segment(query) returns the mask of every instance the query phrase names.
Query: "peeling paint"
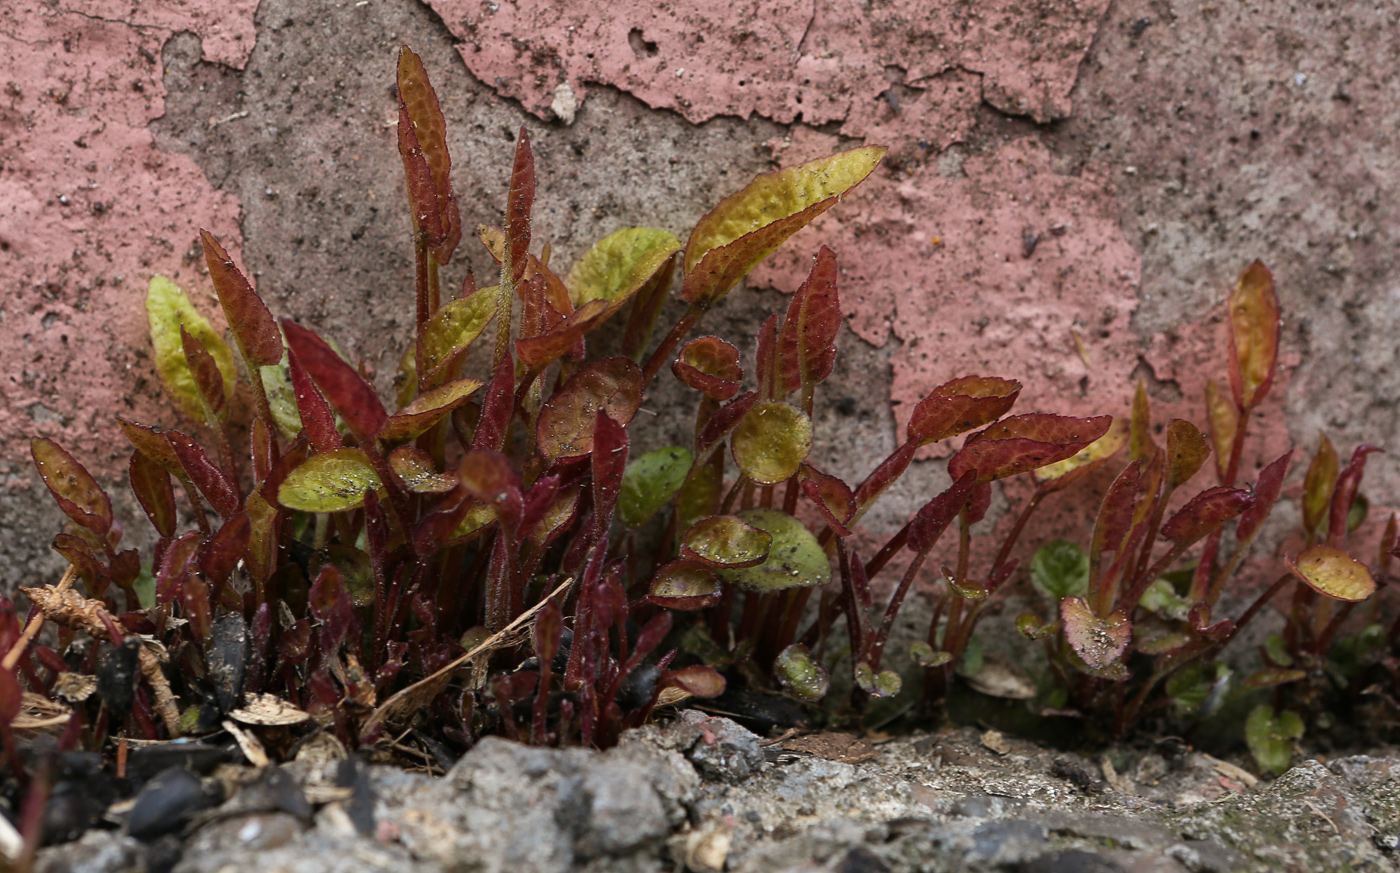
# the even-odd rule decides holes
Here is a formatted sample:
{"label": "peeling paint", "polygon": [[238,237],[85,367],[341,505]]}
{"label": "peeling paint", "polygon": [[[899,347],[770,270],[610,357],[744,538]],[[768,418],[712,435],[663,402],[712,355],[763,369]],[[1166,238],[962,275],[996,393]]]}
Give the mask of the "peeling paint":
{"label": "peeling paint", "polygon": [[[148,419],[169,417],[156,405],[154,387],[132,388],[149,367],[130,339],[144,336],[143,294],[153,273],[194,275],[189,254],[199,226],[208,227],[238,248],[237,199],[215,190],[192,160],[158,150],[146,125],[164,112],[160,59],[163,42],[179,30],[200,33],[206,58],[240,66],[253,47],[253,0],[217,5],[172,0],[137,5],[105,1],[83,3],[83,12],[0,5],[0,177],[0,276],[5,277],[0,322],[0,457],[25,455],[29,436],[54,436],[80,456],[112,468],[123,451],[112,420],[114,413]],[[212,316],[218,307],[206,297],[199,304]]]}

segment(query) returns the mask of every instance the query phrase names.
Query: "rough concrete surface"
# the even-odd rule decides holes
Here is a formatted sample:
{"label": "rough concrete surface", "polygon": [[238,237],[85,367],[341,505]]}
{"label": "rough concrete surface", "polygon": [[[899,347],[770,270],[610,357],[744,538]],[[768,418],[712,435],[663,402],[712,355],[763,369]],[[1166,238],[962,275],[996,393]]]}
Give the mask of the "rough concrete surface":
{"label": "rough concrete surface", "polygon": [[[697,4],[494,2],[155,1],[139,4],[7,4],[0,13],[0,332],[0,577],[6,586],[56,576],[60,561],[46,548],[59,519],[26,456],[29,436],[55,436],[114,487],[127,460],[112,414],[174,425],[151,376],[140,299],[150,273],[175,275],[208,314],[216,314],[194,245],[198,226],[209,226],[228,243],[275,310],[324,330],[388,382],[409,327],[411,264],[391,89],[393,52],[405,41],[422,53],[444,102],[465,226],[498,221],[513,136],[522,123],[531,131],[541,171],[536,233],[565,265],[601,234],[635,223],[685,232],[712,203],[760,171],[866,141],[891,145],[886,165],[838,209],[798,236],[706,322],[705,329],[742,342],[795,285],[818,242],[830,242],[842,258],[843,359],[824,396],[840,402],[818,415],[818,461],[836,473],[858,478],[892,447],[911,406],[931,385],[971,372],[1023,380],[1022,410],[1122,413],[1135,375],[1147,378],[1158,416],[1199,413],[1203,375],[1224,373],[1219,305],[1237,273],[1256,256],[1274,267],[1285,309],[1285,373],[1254,449],[1312,448],[1321,427],[1346,451],[1357,442],[1392,443],[1397,427],[1397,154],[1400,72],[1377,59],[1400,55],[1393,4],[1204,4],[1141,0],[1108,3],[808,2]],[[865,520],[876,531],[896,528],[945,474],[929,459]],[[1367,487],[1377,507],[1396,504],[1400,456],[1373,458]],[[487,262],[470,240],[447,273],[450,282]],[[663,416],[642,443],[677,440],[684,416]],[[126,526],[138,540],[148,526],[124,499]],[[681,394],[656,397],[658,411]]]}

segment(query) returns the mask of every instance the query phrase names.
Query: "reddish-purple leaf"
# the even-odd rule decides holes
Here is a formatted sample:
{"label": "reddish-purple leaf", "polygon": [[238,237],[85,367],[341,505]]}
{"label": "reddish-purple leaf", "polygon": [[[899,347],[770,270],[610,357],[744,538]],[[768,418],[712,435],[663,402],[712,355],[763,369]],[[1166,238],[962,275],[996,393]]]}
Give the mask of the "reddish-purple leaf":
{"label": "reddish-purple leaf", "polygon": [[857,511],[851,522],[859,518],[875,501],[884,491],[904,473],[920,446],[916,441],[908,441],[899,447],[876,467],[856,489],[855,496]]}
{"label": "reddish-purple leaf", "polygon": [[1191,499],[1164,524],[1161,531],[1162,537],[1172,541],[1181,547],[1189,546],[1215,531],[1228,521],[1238,516],[1253,505],[1255,498],[1248,491],[1224,486],[1216,486],[1203,491]]}
{"label": "reddish-purple leaf", "polygon": [[31,441],[31,454],[40,476],[63,512],[77,524],[101,537],[105,537],[113,524],[112,506],[109,497],[82,465],[56,443],[46,438],[36,438]]}
{"label": "reddish-purple leaf", "polygon": [[1101,416],[1085,419],[1042,413],[1033,413],[1005,419],[969,437],[963,448],[949,460],[949,473],[957,479],[970,470],[976,470],[980,481],[987,482],[1026,472],[1069,458],[1104,435],[1113,421],[1111,416]]}
{"label": "reddish-purple leaf", "polygon": [[601,410],[619,424],[625,425],[631,421],[640,405],[642,392],[641,368],[628,358],[618,356],[593,361],[584,366],[544,403],[539,412],[537,428],[537,439],[541,453],[550,460],[587,454],[592,451],[595,413]]}
{"label": "reddish-purple leaf", "polygon": [[293,343],[289,343],[288,353],[290,377],[303,430],[314,449],[319,452],[331,451],[341,447],[343,443],[335,424],[334,412],[302,363]]}
{"label": "reddish-purple leaf", "polygon": [[66,559],[73,567],[94,596],[102,597],[103,589],[100,582],[103,574],[102,563],[92,550],[92,546],[83,538],[71,533],[60,533],[55,538],[51,547]]}
{"label": "reddish-purple leaf", "polygon": [[520,339],[515,342],[516,353],[522,363],[533,369],[542,369],[559,358],[572,352],[586,335],[608,314],[608,302],[599,298],[587,302],[549,329],[547,333]]}
{"label": "reddish-purple leaf", "polygon": [[849,486],[840,479],[817,470],[806,463],[802,467],[802,490],[817,506],[838,536],[850,536],[851,532],[846,526],[856,511],[855,496]]}
{"label": "reddish-purple leaf", "polygon": [[482,411],[473,434],[471,448],[498,451],[502,448],[514,408],[514,361],[508,352],[502,359],[483,399]]}
{"label": "reddish-purple leaf", "polygon": [[1106,493],[1097,517],[1091,540],[1090,555],[1094,562],[1103,551],[1116,552],[1122,547],[1132,528],[1139,500],[1142,495],[1142,461],[1138,459],[1131,462],[1116,478]]}
{"label": "reddish-purple leaf", "polygon": [[834,367],[837,352],[836,341],[842,316],[837,291],[838,268],[835,253],[824,244],[819,250],[809,274],[794,294],[787,311],[779,343],[782,362],[783,385],[787,391],[798,390],[803,384],[814,385],[828,377]]}
{"label": "reddish-purple leaf", "polygon": [[1364,444],[1356,447],[1349,463],[1338,476],[1332,498],[1328,534],[1329,544],[1340,548],[1344,543],[1348,531],[1347,519],[1355,501],[1364,472],[1367,457],[1370,453],[1383,451],[1377,447]]}
{"label": "reddish-purple leaf", "polygon": [[388,417],[382,403],[373,388],[321,338],[313,332],[289,320],[284,320],[282,324],[289,346],[298,356],[302,365],[362,445],[371,445]]}
{"label": "reddish-purple leaf", "polygon": [[966,506],[976,484],[975,474],[967,473],[943,492],[924,505],[910,522],[907,543],[909,549],[918,553],[925,553],[933,547],[952,522]]}
{"label": "reddish-purple leaf", "polygon": [[240,352],[250,368],[261,366],[273,366],[280,363],[283,347],[280,333],[268,308],[233,262],[226,251],[208,231],[201,230],[201,237],[207,266],[226,318]]}
{"label": "reddish-purple leaf", "polygon": [[157,602],[169,603],[177,596],[182,581],[186,574],[190,564],[201,544],[200,534],[196,531],[190,531],[172,541],[162,555],[159,565],[153,568],[156,579]]}
{"label": "reddish-purple leaf", "polygon": [[239,488],[218,465],[214,463],[200,446],[187,436],[175,431],[168,431],[165,436],[179,461],[181,467],[219,515],[227,520],[241,510],[242,498]]}
{"label": "reddish-purple leaf", "polygon": [[405,46],[400,51],[397,82],[400,107],[405,110],[418,146],[431,175],[443,237],[435,252],[439,264],[449,261],[461,237],[461,220],[456,199],[451,188],[451,161],[446,141],[446,124],[437,96],[419,56]]}
{"label": "reddish-purple leaf", "polygon": [[967,524],[972,525],[978,523],[984,518],[990,507],[992,495],[991,483],[978,481],[975,485],[968,500],[966,509],[967,517]]}
{"label": "reddish-purple leaf", "polygon": [[1231,386],[1236,404],[1242,410],[1252,409],[1267,396],[1275,374],[1281,325],[1280,308],[1271,272],[1257,259],[1240,276],[1229,300],[1231,362],[1230,373]]}
{"label": "reddish-purple leaf", "polygon": [[217,428],[220,422],[226,415],[226,402],[223,373],[214,358],[200,340],[189,333],[182,324],[180,331],[184,354],[196,387],[211,418],[205,423],[212,428]]}
{"label": "reddish-purple leaf", "polygon": [[179,461],[164,434],[152,428],[118,417],[117,421],[124,434],[136,449],[148,458],[154,461],[168,472],[178,474],[182,473]]}
{"label": "reddish-purple leaf", "polygon": [[246,550],[250,539],[251,529],[248,516],[240,512],[228,520],[215,535],[200,548],[198,562],[201,571],[209,578],[219,584],[227,581]]}
{"label": "reddish-purple leaf", "polygon": [[421,234],[427,246],[433,248],[442,245],[446,236],[446,227],[440,207],[435,181],[409,113],[401,99],[397,129],[398,148],[403,162],[413,226],[416,234]]}
{"label": "reddish-purple leaf", "polygon": [[1077,596],[1065,597],[1061,604],[1061,614],[1067,640],[1082,660],[1094,671],[1106,670],[1123,656],[1132,638],[1132,622],[1119,610],[1102,619],[1095,615],[1084,598]]}
{"label": "reddish-purple leaf", "polygon": [[692,525],[685,533],[680,551],[682,558],[711,567],[741,568],[755,566],[767,560],[773,540],[772,534],[749,524],[737,516],[723,515],[701,520]]}
{"label": "reddish-purple leaf", "polygon": [[505,263],[512,285],[518,284],[524,275],[531,238],[531,212],[536,191],[535,164],[528,133],[523,124],[520,129],[507,197]]}
{"label": "reddish-purple leaf", "polygon": [[693,610],[708,608],[718,602],[722,594],[720,583],[712,571],[702,563],[683,559],[669,562],[658,569],[652,578],[647,599],[652,604],[670,609]]}
{"label": "reddish-purple leaf", "polygon": [[506,527],[513,531],[518,525],[523,513],[523,497],[520,477],[510,460],[498,452],[487,450],[472,450],[465,455],[458,470],[459,479],[469,494],[485,502],[494,508]]}
{"label": "reddish-purple leaf", "polygon": [[133,453],[129,467],[129,475],[133,492],[153,525],[162,538],[173,536],[176,524],[176,513],[173,490],[168,472],[156,462],[138,450]]}
{"label": "reddish-purple leaf", "polygon": [[1234,535],[1238,541],[1247,543],[1253,540],[1263,523],[1269,516],[1273,506],[1281,492],[1283,484],[1293,453],[1291,449],[1261,470],[1253,492],[1254,500],[1251,506],[1240,515]]}
{"label": "reddish-purple leaf", "polygon": [[914,407],[907,429],[907,439],[922,445],[939,441],[993,422],[1009,411],[1018,397],[1022,386],[1019,382],[992,377],[969,376],[953,380],[937,387]]}
{"label": "reddish-purple leaf", "polygon": [[625,425],[613,419],[604,408],[599,408],[595,414],[592,452],[590,456],[592,473],[592,487],[595,518],[599,526],[599,537],[605,537],[614,514],[628,457],[629,435]]}
{"label": "reddish-purple leaf", "polygon": [[738,392],[743,373],[738,349],[731,344],[717,337],[707,336],[694,339],[682,348],[678,357],[672,365],[672,371],[676,378],[688,386],[718,400],[728,400]]}

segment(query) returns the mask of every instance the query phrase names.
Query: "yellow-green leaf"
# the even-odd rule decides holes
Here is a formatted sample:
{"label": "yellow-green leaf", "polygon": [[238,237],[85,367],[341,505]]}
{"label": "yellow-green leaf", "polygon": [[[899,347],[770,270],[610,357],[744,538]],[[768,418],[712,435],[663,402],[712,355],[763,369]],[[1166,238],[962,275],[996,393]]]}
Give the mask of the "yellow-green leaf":
{"label": "yellow-green leaf", "polygon": [[1303,581],[1317,592],[1337,600],[1353,602],[1365,600],[1373,594],[1376,588],[1376,583],[1367,567],[1344,552],[1326,545],[1318,545],[1304,550],[1296,559],[1287,561],[1290,570]]}
{"label": "yellow-green leaf", "polygon": [[615,232],[598,242],[573,266],[565,280],[573,305],[577,308],[591,300],[600,299],[607,302],[609,313],[619,307],[648,282],[680,247],[680,241],[668,231],[653,228],[629,227]]}
{"label": "yellow-green leaf", "polygon": [[1280,331],[1280,309],[1271,272],[1257,259],[1240,275],[1229,302],[1231,348],[1233,353],[1231,380],[1235,401],[1243,409],[1252,409],[1267,395],[1275,372]]}
{"label": "yellow-green leaf", "polygon": [[1235,435],[1239,425],[1239,411],[1233,401],[1222,394],[1214,380],[1208,380],[1206,387],[1206,402],[1210,435],[1214,450],[1218,474],[1221,481],[1225,481],[1232,452]]}
{"label": "yellow-green leaf", "polygon": [[685,249],[683,297],[689,302],[711,304],[728,292],[740,279],[795,232],[835,204],[841,196],[867,177],[876,167],[886,151],[883,147],[868,146],[760,176],[722,201],[696,224]]}
{"label": "yellow-green leaf", "polygon": [[1122,448],[1128,442],[1128,429],[1123,418],[1119,417],[1114,419],[1108,431],[1101,437],[1068,459],[1036,469],[1033,474],[1038,481],[1045,482],[1061,479],[1071,472],[1108,459]]}
{"label": "yellow-green leaf", "polygon": [[468,297],[451,301],[440,307],[425,324],[417,362],[418,374],[430,386],[441,383],[449,364],[468,349],[495,315],[498,295],[494,288],[484,288]]}
{"label": "yellow-green leaf", "polygon": [[773,536],[767,558],[761,563],[751,567],[721,569],[717,571],[721,580],[751,590],[770,592],[792,587],[824,585],[832,579],[829,560],[817,539],[798,519],[784,512],[768,509],[752,509],[739,512],[739,519]]}
{"label": "yellow-green leaf", "polygon": [[310,512],[332,512],[356,509],[363,504],[365,490],[380,488],[382,484],[364,451],[356,448],[343,448],[334,451],[313,455],[289,473],[278,489],[278,502],[286,508]]}
{"label": "yellow-green leaf", "polygon": [[195,308],[183,291],[171,280],[163,276],[154,276],[150,282],[146,299],[146,307],[156,369],[166,389],[183,416],[198,424],[206,424],[198,391],[184,353],[180,332],[181,326],[202,343],[213,358],[223,378],[225,398],[233,395],[237,370],[231,350],[211,325]]}
{"label": "yellow-green leaf", "polygon": [[459,379],[429,390],[412,401],[398,412],[386,420],[378,435],[378,439],[388,443],[401,442],[416,437],[429,429],[445,416],[466,402],[480,387],[482,383],[474,379]]}
{"label": "yellow-green leaf", "polygon": [[756,482],[767,485],[785,481],[796,473],[810,452],[813,432],[811,420],[801,409],[785,402],[763,402],[755,405],[742,419],[731,437],[731,449],[736,463],[743,472]]}

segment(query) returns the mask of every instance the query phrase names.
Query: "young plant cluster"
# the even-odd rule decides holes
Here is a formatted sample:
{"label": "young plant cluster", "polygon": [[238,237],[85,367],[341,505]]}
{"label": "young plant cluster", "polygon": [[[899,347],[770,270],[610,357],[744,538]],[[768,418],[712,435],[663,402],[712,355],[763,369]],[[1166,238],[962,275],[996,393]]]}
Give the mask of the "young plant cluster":
{"label": "young plant cluster", "polygon": [[[1085,549],[1055,542],[1036,551],[1029,576],[1054,602],[1050,620],[1025,614],[1016,626],[1044,645],[1065,705],[1108,721],[1120,735],[1150,713],[1195,694],[1216,654],[1282,589],[1295,585],[1287,627],[1246,686],[1276,688],[1322,674],[1343,623],[1376,588],[1375,575],[1346,551],[1368,446],[1343,467],[1325,440],[1304,484],[1304,544],[1284,575],[1232,621],[1216,609],[1280,494],[1291,452],[1263,467],[1252,488],[1238,487],[1246,431],[1277,370],[1279,310],[1268,270],[1251,265],[1231,296],[1230,392],[1208,387],[1209,434],[1175,419],[1158,446],[1141,388],[1130,420],[1011,412],[1022,386],[1008,379],[967,375],[936,387],[915,408],[901,444],[858,484],[847,483],[811,462],[816,387],[833,372],[840,319],[836,256],[824,246],[786,310],[761,324],[747,380],[738,345],[693,329],[756,264],[875,170],[884,149],[865,147],[759,177],[702,217],[684,246],[667,230],[629,227],[600,240],[562,277],[531,246],[536,166],[524,129],[516,145],[503,226],[477,229],[500,274],[494,285],[478,287],[469,272],[454,297],[441,279],[463,237],[441,109],[417,55],[404,48],[398,61],[399,139],[413,221],[415,338],[401,358],[393,411],[330,339],[271,312],[217,239],[201,234],[207,267],[233,339],[230,346],[171,281],[154,278],[147,301],[156,369],[190,432],[120,421],[131,444],[130,485],[159,537],[149,557],[126,548],[108,496],[77,460],[49,439],[33,440],[34,462],[70,523],[53,545],[72,565],[62,585],[24,590],[35,608],[24,630],[9,599],[0,602],[0,730],[13,774],[23,774],[11,729],[57,699],[61,748],[99,748],[109,735],[151,739],[212,732],[253,705],[290,707],[352,747],[383,745],[415,726],[430,743],[464,749],[489,732],[533,742],[608,746],[660,704],[754,687],[812,702],[827,696],[833,669],[849,670],[853,707],[902,690],[883,658],[902,605],[930,566],[938,569],[927,639],[911,647],[930,705],[942,701],[983,617],[1019,579],[1014,552],[1032,514],[1051,496],[1118,463]],[[967,434],[947,463],[951,483],[868,557],[855,547],[855,527],[925,446]],[[697,394],[693,442],[631,457],[631,424],[663,368]],[[1037,486],[985,567],[973,567],[973,531],[990,509],[994,482],[1030,473]],[[654,329],[678,273],[684,314],[653,343]],[[597,355],[598,328],[619,312],[625,319],[618,354]],[[1219,484],[1174,501],[1206,465],[1213,446]],[[1286,712],[1256,715],[1271,737],[1291,731]],[[43,621],[59,626],[56,647],[33,642]],[[1366,663],[1373,668],[1400,629],[1399,621]],[[471,349],[490,363],[468,375]]]}

